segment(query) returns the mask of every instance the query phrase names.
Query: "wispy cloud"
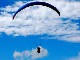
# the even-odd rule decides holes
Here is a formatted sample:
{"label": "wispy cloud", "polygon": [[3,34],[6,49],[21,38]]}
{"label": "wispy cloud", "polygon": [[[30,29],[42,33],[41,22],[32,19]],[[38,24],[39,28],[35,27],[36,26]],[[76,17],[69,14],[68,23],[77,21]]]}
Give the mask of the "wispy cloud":
{"label": "wispy cloud", "polygon": [[61,14],[60,18],[57,13],[54,11],[46,7],[40,6],[29,7],[25,9],[19,13],[17,15],[15,19],[13,20],[12,21],[12,16],[17,9],[21,6],[25,4],[27,2],[17,2],[11,6],[12,5],[7,6],[4,8],[0,8],[1,11],[2,9],[2,12],[0,14],[0,30],[1,34],[3,32],[7,34],[8,35],[13,34],[11,35],[17,36],[22,35],[20,36],[34,35],[43,34],[47,34],[53,36],[52,38],[55,39],[53,38],[60,40],[70,41],[75,42],[80,42],[80,28],[79,24],[80,24],[78,21],[77,23],[72,21],[75,21],[80,20],[80,2],[71,2],[63,0],[38,0],[39,1],[45,1],[55,6],[60,10]]}
{"label": "wispy cloud", "polygon": [[16,50],[13,54],[14,59],[17,60],[26,60],[24,59],[29,60],[35,60],[41,58],[42,58],[48,55],[48,52],[45,48],[41,47],[41,53],[37,53],[37,49],[28,50],[21,52],[17,52]]}

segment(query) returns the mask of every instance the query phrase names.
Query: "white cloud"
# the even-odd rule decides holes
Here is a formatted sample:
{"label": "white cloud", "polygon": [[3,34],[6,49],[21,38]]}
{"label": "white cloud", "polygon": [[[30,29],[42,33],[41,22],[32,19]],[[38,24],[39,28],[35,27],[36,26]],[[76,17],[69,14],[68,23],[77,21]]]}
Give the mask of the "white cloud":
{"label": "white cloud", "polygon": [[20,7],[23,5],[24,5],[25,2],[20,1],[18,2],[14,2],[16,3],[10,6],[11,5],[9,5],[4,8],[0,8],[2,10],[9,12],[14,12]]}
{"label": "white cloud", "polygon": [[[0,8],[0,10],[3,10],[0,15],[0,30],[1,34],[3,32],[7,34],[8,35],[13,34],[11,35],[17,36],[21,35],[22,36],[32,35],[45,34],[52,35],[54,40],[54,38],[56,39],[75,42],[80,42],[80,29],[79,22],[75,23],[77,22],[73,22],[72,18],[73,20],[74,18],[74,21],[80,17],[80,2],[71,2],[63,0],[38,0],[39,1],[45,1],[55,6],[60,10],[61,14],[60,18],[57,13],[54,11],[50,9],[46,9],[49,7],[37,6],[28,7],[27,9],[25,9],[19,13],[17,15],[14,20],[12,20],[12,16],[15,11],[21,6],[25,4],[27,2],[17,2],[11,6],[7,6],[4,8]],[[60,19],[63,18],[70,18],[66,20],[64,20]]]}
{"label": "white cloud", "polygon": [[41,58],[42,58],[48,55],[48,52],[45,48],[41,47],[41,52],[39,53],[37,53],[37,49],[33,49],[29,51],[28,50],[21,52],[17,52],[16,50],[13,54],[14,59],[17,60],[26,60],[24,59],[29,60],[35,60]]}

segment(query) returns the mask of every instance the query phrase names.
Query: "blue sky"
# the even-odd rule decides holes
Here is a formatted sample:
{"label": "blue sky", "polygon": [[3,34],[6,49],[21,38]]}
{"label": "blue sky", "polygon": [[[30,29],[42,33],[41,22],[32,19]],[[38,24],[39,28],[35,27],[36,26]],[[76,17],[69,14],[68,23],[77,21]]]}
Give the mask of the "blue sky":
{"label": "blue sky", "polygon": [[[76,6],[78,5],[78,6],[80,5],[80,1],[68,1],[62,0],[58,1],[54,0],[33,0],[36,1],[43,1],[48,2],[52,4],[57,7],[60,11],[61,12],[61,16],[60,17],[54,12],[50,9],[46,8],[48,7],[37,6],[39,8],[36,8],[36,6],[32,7],[25,9],[19,13],[16,17],[14,21],[12,21],[12,17],[16,10],[20,7],[26,3],[27,3],[28,0],[6,0],[6,3],[5,0],[0,0],[0,60],[21,60],[19,59],[26,60],[74,60],[80,60],[80,8]],[[39,56],[35,51],[36,51],[36,47],[41,44],[42,47],[42,51]],[[27,50],[27,54],[26,52]],[[53,15],[50,15],[51,14]]]}

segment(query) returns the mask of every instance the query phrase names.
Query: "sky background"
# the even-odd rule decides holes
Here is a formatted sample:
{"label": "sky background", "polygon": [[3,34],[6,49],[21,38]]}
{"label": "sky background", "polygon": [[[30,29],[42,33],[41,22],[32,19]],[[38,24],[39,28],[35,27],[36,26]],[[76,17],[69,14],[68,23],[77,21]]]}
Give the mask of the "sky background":
{"label": "sky background", "polygon": [[[32,6],[25,9],[19,13],[17,15],[13,21],[12,18],[13,15],[17,10],[19,8],[23,5],[27,3],[27,2],[31,2],[31,0],[6,0],[6,3],[5,0],[0,0],[0,60],[80,60],[80,1],[78,0],[32,0],[35,1],[42,1],[47,2],[53,5],[58,8],[61,14],[59,17],[58,14],[56,12],[49,8],[44,6]],[[39,55],[36,51],[37,46],[38,46],[41,45],[41,52]]]}

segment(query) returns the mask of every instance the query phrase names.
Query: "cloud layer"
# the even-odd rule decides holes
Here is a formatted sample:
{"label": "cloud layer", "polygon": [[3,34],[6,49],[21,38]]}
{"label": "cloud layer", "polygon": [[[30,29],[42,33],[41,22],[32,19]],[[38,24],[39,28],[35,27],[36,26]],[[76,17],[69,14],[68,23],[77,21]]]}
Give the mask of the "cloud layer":
{"label": "cloud layer", "polygon": [[13,56],[15,60],[35,60],[41,58],[42,58],[48,55],[48,52],[45,48],[41,47],[41,52],[39,53],[37,53],[37,49],[33,49],[29,51],[27,50],[22,52],[18,52],[16,50],[13,54]]}
{"label": "cloud layer", "polygon": [[11,6],[10,5],[5,7],[6,8],[0,8],[1,12],[0,13],[0,33],[6,33],[8,35],[12,35],[17,36],[21,35],[22,36],[32,35],[47,34],[52,36],[54,37],[48,37],[54,39],[69,41],[74,42],[80,42],[80,25],[79,27],[80,23],[77,21],[80,21],[80,2],[71,2],[63,0],[37,0],[40,1],[45,1],[57,7],[58,9],[59,11],[60,9],[61,15],[62,16],[58,16],[58,14],[54,11],[53,10],[48,8],[49,7],[39,6],[32,6],[25,9],[19,13],[17,15],[15,19],[13,20],[12,21],[12,17],[15,12],[18,8],[28,2],[20,2],[22,1],[17,2]]}

